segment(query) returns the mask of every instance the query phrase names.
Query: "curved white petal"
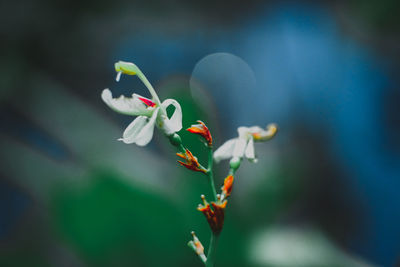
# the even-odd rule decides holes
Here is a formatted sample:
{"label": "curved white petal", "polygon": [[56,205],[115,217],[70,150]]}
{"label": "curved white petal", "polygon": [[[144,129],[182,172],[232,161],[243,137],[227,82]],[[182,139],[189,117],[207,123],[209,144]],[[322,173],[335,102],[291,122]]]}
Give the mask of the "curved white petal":
{"label": "curved white petal", "polygon": [[257,160],[255,156],[254,143],[253,138],[250,138],[249,142],[248,143],[245,151],[245,155],[248,160],[252,162],[257,162]]}
{"label": "curved white petal", "polygon": [[258,126],[253,126],[248,128],[249,133],[253,134],[254,133],[261,133],[265,131],[265,130]]}
{"label": "curved white petal", "polygon": [[137,136],[135,140],[135,143],[139,146],[144,146],[148,144],[151,140],[153,136],[154,128],[156,120],[159,110],[159,108],[157,108],[154,112],[152,116],[148,122],[142,129]]}
{"label": "curved white petal", "polygon": [[123,137],[119,139],[118,140],[122,141],[127,144],[130,144],[135,142],[136,138],[139,133],[143,128],[146,125],[148,118],[144,116],[138,116],[138,117],[134,119],[132,123],[130,123],[123,133]]}
{"label": "curved white petal", "polygon": [[[137,117],[128,127],[123,134],[123,138],[119,139],[125,143],[129,144],[131,143],[135,143],[139,146],[144,146],[148,144],[151,140],[153,136],[154,128],[156,120],[159,111],[158,107],[153,113],[149,120],[148,117],[142,116]],[[137,121],[137,123],[134,122]]]}
{"label": "curved white petal", "polygon": [[169,135],[179,131],[182,129],[182,110],[180,105],[176,100],[172,99],[166,99],[161,105],[164,110],[166,110],[168,106],[173,105],[175,108],[175,110],[171,117],[172,118],[165,118],[162,122],[162,128],[167,135]]}
{"label": "curved white petal", "polygon": [[247,143],[247,139],[245,138],[238,138],[236,143],[235,144],[232,154],[233,157],[237,157],[242,158],[244,155]]}
{"label": "curved white petal", "polygon": [[235,139],[231,139],[227,141],[214,152],[213,156],[215,161],[218,162],[225,159],[231,158],[236,143],[238,139],[236,137]]}
{"label": "curved white petal", "polygon": [[149,110],[145,104],[139,99],[140,96],[136,94],[133,94],[131,98],[126,97],[122,95],[121,96],[117,98],[113,98],[112,95],[111,91],[108,89],[104,89],[101,96],[103,101],[112,109],[117,112],[127,115],[145,115],[149,116],[151,114],[151,110]]}

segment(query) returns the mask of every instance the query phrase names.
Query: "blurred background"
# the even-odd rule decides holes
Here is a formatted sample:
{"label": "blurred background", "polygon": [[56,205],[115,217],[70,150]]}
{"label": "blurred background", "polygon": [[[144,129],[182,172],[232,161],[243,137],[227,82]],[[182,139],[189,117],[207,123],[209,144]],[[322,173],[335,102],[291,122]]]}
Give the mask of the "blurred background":
{"label": "blurred background", "polygon": [[[233,194],[227,207],[225,225],[218,247],[217,266],[396,266],[400,261],[400,104],[399,76],[400,64],[400,3],[394,0],[280,1],[124,1],[38,1],[18,0],[1,3],[0,119],[0,266],[203,266],[186,244],[191,238],[190,231],[195,230],[204,245],[208,247],[209,231],[205,218],[196,209],[201,193],[210,194],[205,177],[178,166],[174,150],[159,131],[146,148],[115,141],[134,118],[114,113],[100,99],[103,88],[110,88],[114,95],[148,94],[137,78],[126,75],[116,84],[113,64],[119,60],[135,62],[152,82],[162,99],[175,98],[181,103],[184,115],[184,129],[200,118],[211,128],[216,147],[237,135],[237,127],[278,123],[281,129],[275,139],[255,146],[260,161],[256,164],[244,162],[237,174]],[[182,138],[203,163],[206,159],[205,149],[197,138],[182,130]],[[226,173],[228,163],[222,162],[216,169],[216,185],[221,186]]]}

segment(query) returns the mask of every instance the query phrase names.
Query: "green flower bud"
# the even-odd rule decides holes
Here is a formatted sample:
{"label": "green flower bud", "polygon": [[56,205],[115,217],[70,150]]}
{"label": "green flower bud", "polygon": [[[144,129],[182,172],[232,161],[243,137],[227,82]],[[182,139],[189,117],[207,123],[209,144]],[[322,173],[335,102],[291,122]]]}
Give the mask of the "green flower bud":
{"label": "green flower bud", "polygon": [[240,166],[241,162],[241,158],[237,157],[233,157],[230,161],[230,168],[234,170],[235,172]]}
{"label": "green flower bud", "polygon": [[179,147],[182,143],[181,137],[177,134],[175,133],[173,134],[169,136],[168,135],[171,144],[177,147]]}

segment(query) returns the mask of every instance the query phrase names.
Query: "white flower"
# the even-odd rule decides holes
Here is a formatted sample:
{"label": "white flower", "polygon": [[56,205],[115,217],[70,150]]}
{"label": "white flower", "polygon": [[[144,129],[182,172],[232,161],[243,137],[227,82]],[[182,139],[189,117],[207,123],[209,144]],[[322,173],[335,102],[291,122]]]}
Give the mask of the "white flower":
{"label": "white flower", "polygon": [[[147,87],[152,96],[152,100],[133,93],[131,98],[121,96],[117,98],[113,98],[110,89],[104,89],[101,96],[104,102],[112,109],[117,112],[127,115],[138,116],[133,121],[124,131],[122,138],[118,139],[128,144],[135,143],[140,146],[145,146],[150,142],[153,136],[154,126],[156,126],[162,130],[166,135],[170,135],[182,129],[182,112],[180,104],[175,99],[167,99],[161,103],[154,89],[140,70],[135,64],[121,61],[115,64],[115,68],[118,73],[117,78],[118,82],[122,73],[130,75],[137,75]],[[174,105],[175,111],[169,119],[166,110],[169,105]]]}
{"label": "white flower", "polygon": [[220,147],[214,152],[214,159],[217,163],[222,160],[232,158],[241,159],[245,157],[252,162],[257,162],[257,159],[255,155],[254,142],[266,141],[272,138],[276,134],[277,130],[276,124],[269,124],[266,130],[262,129],[263,128],[257,126],[249,127],[239,127],[238,132],[239,136],[237,138],[231,139],[227,141]]}

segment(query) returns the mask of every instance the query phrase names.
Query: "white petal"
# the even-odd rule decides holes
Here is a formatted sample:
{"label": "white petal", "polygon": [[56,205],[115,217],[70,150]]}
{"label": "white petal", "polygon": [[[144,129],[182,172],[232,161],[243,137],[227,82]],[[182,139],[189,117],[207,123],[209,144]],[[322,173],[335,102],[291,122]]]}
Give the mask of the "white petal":
{"label": "white petal", "polygon": [[235,139],[231,139],[227,141],[214,152],[213,156],[215,161],[218,162],[225,159],[231,158],[236,142],[238,139],[236,137]]}
{"label": "white petal", "polygon": [[104,89],[101,96],[104,102],[112,109],[117,112],[127,115],[145,115],[149,116],[150,115],[152,111],[149,109],[147,107],[139,98],[140,96],[136,94],[132,94],[132,98],[128,98],[122,95],[118,98],[113,98],[112,95],[111,91],[108,89]]}
{"label": "white petal", "polygon": [[182,128],[182,110],[180,105],[176,100],[172,99],[166,99],[161,105],[164,110],[166,110],[168,106],[173,105],[175,108],[175,110],[170,119],[164,119],[162,123],[162,128],[167,135],[180,131]]}
{"label": "white petal", "polygon": [[245,151],[245,155],[248,160],[252,162],[256,162],[257,160],[255,156],[254,143],[253,138],[250,138],[249,142],[248,143]]}
{"label": "white petal", "polygon": [[156,120],[159,110],[159,108],[157,108],[154,112],[152,116],[146,125],[141,130],[136,138],[135,143],[139,146],[144,146],[148,144],[151,140],[153,136],[154,128]]}
{"label": "white petal", "polygon": [[[139,146],[144,146],[148,144],[151,140],[153,136],[154,129],[155,123],[159,110],[159,108],[157,108],[150,119],[144,116],[140,116],[133,121],[128,127],[125,131],[123,136],[120,140],[126,143],[135,143]],[[138,121],[135,125],[135,123],[138,119]]]}
{"label": "white petal", "polygon": [[238,138],[232,153],[233,157],[237,157],[242,158],[245,152],[246,147],[247,143],[247,142],[246,138]]}
{"label": "white petal", "polygon": [[259,133],[264,132],[264,129],[260,128],[262,127],[257,126],[253,126],[248,128],[249,133],[253,134],[254,133]]}
{"label": "white petal", "polygon": [[123,134],[123,137],[118,140],[122,141],[127,144],[130,144],[135,142],[136,138],[139,133],[143,128],[146,125],[148,118],[144,116],[138,116],[133,122],[128,125]]}
{"label": "white petal", "polygon": [[243,127],[240,127],[237,129],[239,137],[243,137],[247,136],[247,135],[249,132],[249,128],[247,127],[241,126]]}

